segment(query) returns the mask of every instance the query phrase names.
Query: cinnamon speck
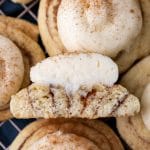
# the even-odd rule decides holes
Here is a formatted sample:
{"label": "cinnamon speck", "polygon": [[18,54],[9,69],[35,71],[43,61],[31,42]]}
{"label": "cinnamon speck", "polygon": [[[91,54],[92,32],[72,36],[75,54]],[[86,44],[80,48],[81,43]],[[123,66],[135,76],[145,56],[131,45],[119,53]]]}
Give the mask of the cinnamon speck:
{"label": "cinnamon speck", "polygon": [[133,13],[135,12],[134,9],[131,9],[130,12]]}

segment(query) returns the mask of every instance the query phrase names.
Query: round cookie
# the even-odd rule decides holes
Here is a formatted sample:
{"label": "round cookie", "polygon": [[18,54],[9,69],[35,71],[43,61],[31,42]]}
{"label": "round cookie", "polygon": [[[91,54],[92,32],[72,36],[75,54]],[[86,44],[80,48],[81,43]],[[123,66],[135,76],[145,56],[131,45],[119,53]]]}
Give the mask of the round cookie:
{"label": "round cookie", "polygon": [[33,40],[38,41],[39,31],[38,26],[28,22],[22,19],[15,18],[6,16],[0,15],[0,22],[1,22],[8,25],[9,26],[13,26],[13,28],[19,29],[21,31],[33,39]]}
{"label": "round cookie", "polygon": [[115,134],[107,125],[100,121],[92,121],[88,120],[72,119],[73,120],[65,119],[52,119],[48,120],[40,120],[33,123],[26,127],[18,136],[14,141],[10,147],[10,150],[14,150],[12,149],[19,150],[40,149],[40,148],[44,150],[50,149],[52,148],[57,149],[65,149],[65,148],[74,150],[75,149],[83,149],[100,150],[98,149],[105,150],[122,150],[124,149],[119,139]]}
{"label": "round cookie", "polygon": [[38,18],[38,23],[41,37],[44,45],[49,55],[52,56],[65,52],[65,48],[59,36],[57,28],[57,11],[59,6],[61,2],[60,0],[51,1],[49,0],[44,0],[40,1],[40,2]]}
{"label": "round cookie", "polygon": [[150,5],[150,1],[148,0],[139,0],[142,11],[143,22],[143,26],[141,32],[135,41],[131,46],[130,49],[132,50],[128,51],[121,52],[115,60],[119,67],[120,73],[122,73],[126,71],[132,66],[135,61],[147,56],[150,54],[150,43],[149,45],[150,37]]}
{"label": "round cookie", "polygon": [[20,88],[20,87],[22,84],[24,76],[24,67],[22,55],[20,51],[13,42],[6,38],[0,35],[0,108],[6,105],[10,100],[11,95],[15,94]]}
{"label": "round cookie", "polygon": [[[150,131],[146,126],[142,117],[141,111],[138,115],[130,117],[117,118],[117,127],[122,137],[133,150],[145,150],[149,149],[150,145]],[[148,56],[140,61],[140,62],[130,69],[122,78],[120,82],[123,85],[131,92],[141,99],[142,99],[142,96],[148,83],[150,83],[150,56]],[[144,109],[142,105],[141,106],[141,110]]]}
{"label": "round cookie", "polygon": [[[60,35],[58,29],[58,14],[60,4],[61,6],[61,1],[59,0],[52,0],[54,1],[46,0],[42,0],[40,3],[38,20],[40,33],[42,38],[42,40],[49,55],[51,56],[66,52],[68,52],[65,47],[60,37]],[[127,43],[128,48],[122,50],[114,59],[118,65],[120,73],[122,73],[126,71],[135,61],[142,58],[143,57],[147,56],[150,52],[150,43],[149,45],[150,37],[150,11],[149,9],[150,5],[150,1],[148,0],[142,1],[144,0],[139,0],[141,7],[143,20],[142,28],[140,32],[132,42],[131,45]],[[136,11],[131,9],[130,11],[134,14]],[[91,42],[84,42],[88,44]],[[138,16],[139,21],[140,21],[140,17]],[[109,45],[108,41],[107,40],[107,45]],[[85,48],[84,51],[88,51]],[[63,21],[65,19],[65,15],[64,17]],[[72,33],[71,31],[68,32]]]}
{"label": "round cookie", "polygon": [[[20,30],[19,31],[19,27],[17,28],[13,28],[15,27],[11,24],[7,25],[9,24],[6,22],[0,22],[0,34],[8,38],[13,42],[14,42],[19,49],[20,49],[23,56],[24,66],[25,70],[26,70],[24,75],[24,79],[22,84],[22,88],[25,87],[30,84],[29,73],[30,67],[34,65],[38,62],[42,60],[45,57],[43,52],[38,44],[27,35]],[[3,120],[3,113],[0,114],[1,117],[0,121],[4,120],[8,117],[8,118],[12,117],[10,115],[9,108],[9,104],[6,104],[6,106],[3,106],[3,109],[5,109],[6,114],[8,114],[8,116],[7,117],[5,116]],[[5,111],[4,110],[0,110],[3,111]],[[8,109],[6,109],[7,107]]]}
{"label": "round cookie", "polygon": [[150,56],[147,56],[131,68],[127,73],[122,76],[124,77],[122,77],[120,82],[121,84],[122,85],[128,89],[128,90],[139,98],[141,98],[143,91],[147,83],[150,82]]}
{"label": "round cookie", "polygon": [[[24,60],[26,71],[26,73],[29,73],[29,68],[34,65],[38,62],[44,59],[45,55],[44,57],[44,52],[43,52],[38,44],[28,36],[19,30],[14,28],[11,27],[13,26],[10,26],[1,22],[0,23],[0,34],[8,38],[15,43],[20,50],[21,50]],[[29,74],[28,76],[28,81],[25,77],[25,81],[29,83],[30,79],[29,78]],[[24,82],[25,86],[27,83],[25,84]]]}
{"label": "round cookie", "polygon": [[15,3],[26,4],[32,1],[33,0],[11,0]]}
{"label": "round cookie", "polygon": [[[138,1],[128,1],[124,2],[114,1],[111,2],[91,0],[90,1],[70,0],[54,0],[52,1],[48,0],[44,0],[40,2],[39,15],[39,27],[42,39],[45,46],[49,55],[53,55],[61,53],[65,51],[68,52],[78,52],[76,51],[85,52],[95,52],[103,54],[112,57],[114,57],[122,50],[127,48],[139,33],[141,29],[142,23],[142,18],[140,9]],[[124,21],[127,17],[130,25],[126,22],[125,24]],[[134,13],[130,13],[130,9],[134,9]],[[120,32],[122,32],[122,36],[120,36]],[[122,31],[122,26],[125,28]],[[139,17],[137,20],[137,16]]]}

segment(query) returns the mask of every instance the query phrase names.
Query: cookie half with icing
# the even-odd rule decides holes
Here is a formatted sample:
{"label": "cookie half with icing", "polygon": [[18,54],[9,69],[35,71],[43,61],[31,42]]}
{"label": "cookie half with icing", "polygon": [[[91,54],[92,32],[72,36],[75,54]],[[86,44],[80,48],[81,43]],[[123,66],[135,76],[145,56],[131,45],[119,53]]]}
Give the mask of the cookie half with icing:
{"label": "cookie half with icing", "polygon": [[93,119],[103,117],[112,117],[120,116],[133,115],[140,110],[139,100],[134,96],[128,92],[125,88],[120,85],[115,84],[118,78],[118,67],[109,57],[94,53],[74,53],[70,54],[60,55],[48,58],[43,61],[35,66],[31,68],[30,76],[31,80],[34,84],[22,90],[12,97],[11,102],[11,111],[15,117],[20,118],[55,118],[59,117],[72,118],[72,117]]}

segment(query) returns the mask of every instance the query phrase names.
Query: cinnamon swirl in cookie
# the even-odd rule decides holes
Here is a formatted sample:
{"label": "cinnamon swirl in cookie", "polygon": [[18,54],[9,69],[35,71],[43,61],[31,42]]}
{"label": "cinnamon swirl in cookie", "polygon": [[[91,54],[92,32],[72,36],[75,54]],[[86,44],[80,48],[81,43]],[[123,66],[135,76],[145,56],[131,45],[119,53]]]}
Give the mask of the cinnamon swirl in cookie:
{"label": "cinnamon swirl in cookie", "polygon": [[140,108],[139,102],[137,98],[129,93],[125,88],[119,85],[114,85],[118,78],[118,69],[116,64],[108,57],[100,54],[94,53],[76,53],[70,54],[60,55],[48,58],[43,61],[35,66],[31,68],[30,76],[31,80],[34,84],[22,90],[12,97],[11,102],[11,111],[14,117],[21,118],[56,118],[58,117],[71,118],[75,117],[80,118],[86,118],[93,119],[101,117],[112,117],[120,116],[133,115],[138,112],[139,112]]}
{"label": "cinnamon swirl in cookie", "polygon": [[[0,16],[0,33],[2,42],[0,42],[1,47],[0,51],[1,57],[0,56],[1,62],[1,74],[0,78],[1,82],[1,89],[0,91],[2,92],[0,95],[0,121],[12,117],[11,113],[9,111],[9,102],[12,94],[14,94],[19,90],[24,87],[25,87],[30,84],[29,73],[30,67],[34,65],[38,62],[44,59],[44,54],[38,44],[28,36],[29,35],[31,35],[31,37],[35,37],[37,28],[33,25],[26,22],[18,19],[13,22],[12,18],[8,18],[3,16]],[[25,29],[33,28],[35,27],[35,30],[34,30],[27,35],[28,34],[26,34],[27,30]],[[23,28],[19,26],[20,23],[29,28],[24,28],[24,32],[22,32]],[[23,74],[19,74],[18,70],[22,70],[23,71],[19,71]],[[15,27],[15,22],[16,24],[18,20],[18,23]],[[15,49],[17,49],[18,53]]]}
{"label": "cinnamon swirl in cookie", "polygon": [[33,39],[33,40],[38,41],[39,32],[38,27],[38,26],[28,22],[22,19],[19,19],[17,18],[0,15],[0,22],[7,24],[9,26],[14,26],[12,27],[20,30],[27,35]]}
{"label": "cinnamon swirl in cookie", "polygon": [[41,37],[49,55],[54,55],[66,52],[94,52],[106,55],[114,58],[119,66],[119,71],[123,72],[129,68],[136,60],[148,54],[150,50],[149,39],[150,41],[150,18],[150,12],[149,10],[150,4],[149,0],[126,0],[128,1],[110,0],[107,1],[103,0],[43,0],[40,2],[39,15],[38,19],[39,21],[39,26]]}
{"label": "cinnamon swirl in cookie", "polygon": [[100,121],[80,120],[79,118],[78,120],[74,119],[69,120],[61,119],[51,119],[49,120],[40,120],[33,123],[26,127],[18,136],[14,141],[10,147],[10,150],[41,150],[52,150],[50,149],[57,150],[88,150],[86,149],[95,150],[122,150],[124,149],[119,139],[111,129],[104,123]]}
{"label": "cinnamon swirl in cookie", "polygon": [[150,146],[150,126],[149,122],[150,118],[150,55],[142,60],[136,65],[127,72],[122,78],[120,83],[126,87],[130,92],[135,94],[136,96],[140,98],[141,108],[141,109],[140,113],[136,115],[131,117],[127,117],[117,118],[117,125],[119,132],[120,133],[122,137],[133,150],[148,150]]}

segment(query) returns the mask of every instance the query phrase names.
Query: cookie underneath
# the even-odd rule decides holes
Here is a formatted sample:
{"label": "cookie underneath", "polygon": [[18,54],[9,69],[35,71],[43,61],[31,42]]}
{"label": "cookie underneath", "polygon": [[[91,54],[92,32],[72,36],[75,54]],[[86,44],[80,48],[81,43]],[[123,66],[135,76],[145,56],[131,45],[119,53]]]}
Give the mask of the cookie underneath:
{"label": "cookie underneath", "polygon": [[115,150],[122,150],[124,149],[119,139],[115,134],[107,125],[100,121],[94,121],[86,120],[74,119],[68,120],[70,119],[51,119],[49,120],[40,120],[33,123],[32,123],[23,130],[18,136],[15,140],[10,147],[10,150],[41,150],[41,149],[46,150],[53,149],[70,150],[81,150],[79,149],[85,150],[89,149],[94,150],[104,150],[108,149]]}
{"label": "cookie underneath", "polygon": [[12,97],[10,107],[12,114],[17,118],[56,118],[60,117],[67,118],[84,118],[93,119],[103,117],[112,117],[127,116],[131,116],[139,112],[140,108],[139,100],[134,96],[130,94],[125,88],[119,85],[115,85],[111,87],[108,87],[101,84],[98,84],[89,89],[83,86],[77,91],[72,95],[68,95],[66,91],[63,87],[55,87],[48,85],[33,84],[28,87],[22,90]]}

